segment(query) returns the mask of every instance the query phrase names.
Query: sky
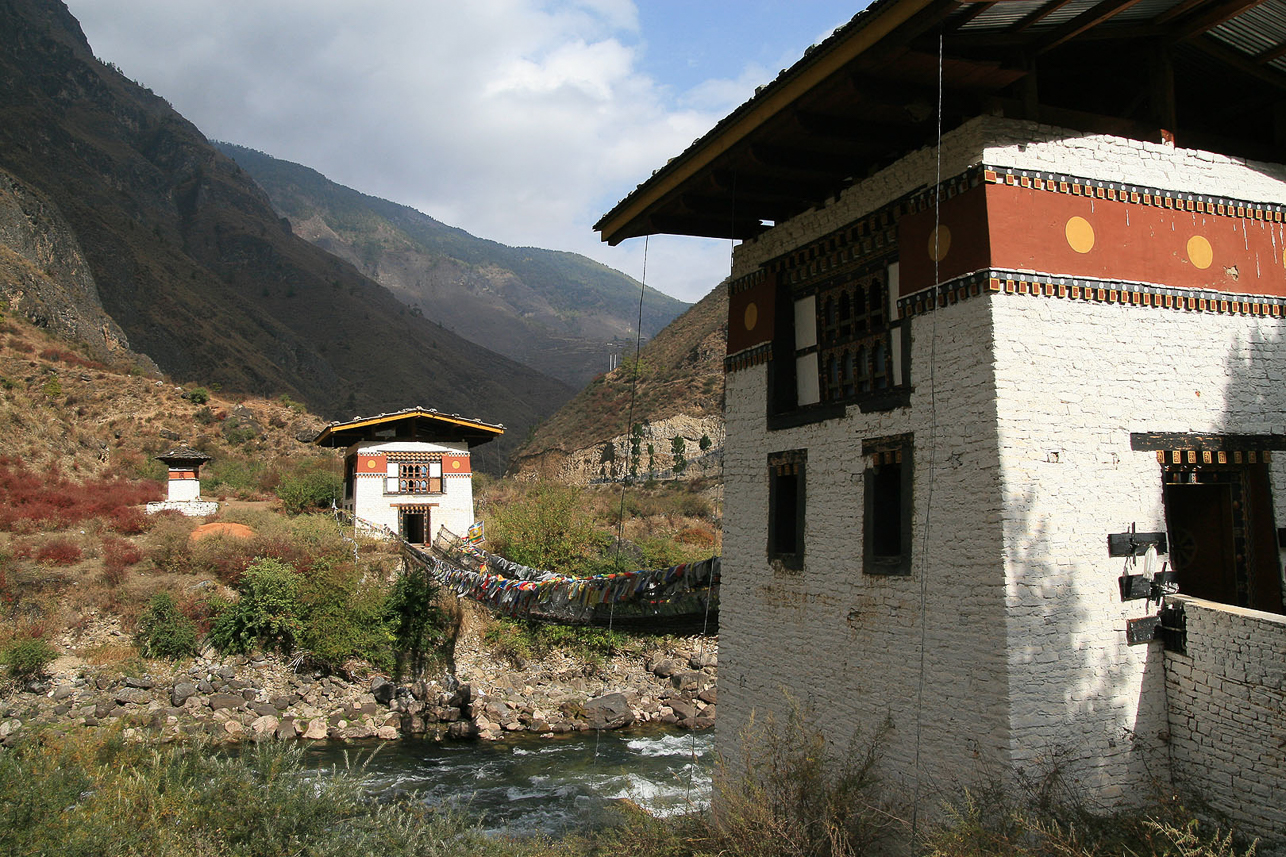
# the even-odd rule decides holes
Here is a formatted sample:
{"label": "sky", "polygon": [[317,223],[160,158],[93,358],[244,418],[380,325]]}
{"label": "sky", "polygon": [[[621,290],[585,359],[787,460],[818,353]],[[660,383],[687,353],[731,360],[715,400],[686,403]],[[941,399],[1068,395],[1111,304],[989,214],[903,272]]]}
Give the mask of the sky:
{"label": "sky", "polygon": [[211,139],[231,142],[314,168],[339,184],[406,205],[484,238],[509,244],[581,252],[685,301],[697,301],[729,274],[730,242],[654,236],[644,259],[644,238],[631,239],[614,248],[602,243],[591,226],[622,198],[805,52],[866,5],[864,0],[216,0],[66,0],[97,56],[163,97]]}

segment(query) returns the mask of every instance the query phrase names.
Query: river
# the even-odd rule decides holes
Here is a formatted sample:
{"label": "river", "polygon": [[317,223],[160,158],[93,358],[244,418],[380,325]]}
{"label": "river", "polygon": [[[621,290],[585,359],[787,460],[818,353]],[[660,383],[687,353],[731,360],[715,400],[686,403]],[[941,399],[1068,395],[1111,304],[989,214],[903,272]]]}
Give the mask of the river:
{"label": "river", "polygon": [[517,737],[498,742],[437,742],[409,739],[347,750],[326,746],[309,749],[308,767],[323,769],[348,765],[361,769],[372,794],[378,798],[410,794],[430,804],[457,806],[482,819],[484,830],[517,835],[540,833],[555,835],[591,825],[611,802],[628,798],[659,817],[709,806],[713,765],[713,730],[687,731],[648,729],[582,733],[554,738]]}

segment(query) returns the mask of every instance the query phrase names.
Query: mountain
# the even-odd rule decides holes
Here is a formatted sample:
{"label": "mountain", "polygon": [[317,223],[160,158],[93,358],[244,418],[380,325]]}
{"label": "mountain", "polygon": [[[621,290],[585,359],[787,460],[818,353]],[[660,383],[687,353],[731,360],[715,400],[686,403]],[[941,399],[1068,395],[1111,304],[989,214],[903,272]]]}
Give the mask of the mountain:
{"label": "mountain", "polygon": [[726,352],[728,299],[726,285],[722,284],[667,327],[642,349],[636,362],[632,357],[610,372],[599,376],[544,423],[512,458],[508,473],[523,479],[549,479],[576,484],[633,477],[639,479],[722,477],[720,463],[725,435],[723,412],[724,382],[723,358]]}
{"label": "mountain", "polygon": [[[0,290],[8,302],[35,320],[65,318],[65,327],[99,328],[100,352],[132,350],[177,379],[219,384],[228,392],[291,396],[330,418],[385,412],[416,404],[505,424],[509,430],[497,450],[506,456],[538,421],[572,394],[569,386],[455,334],[411,309],[350,264],[295,236],[253,179],[159,97],[95,59],[77,21],[58,0],[0,0],[0,164],[9,200],[0,209],[8,224],[0,268]],[[74,306],[62,307],[32,298],[36,284]],[[55,245],[77,250],[54,263]]]}
{"label": "mountain", "polygon": [[[288,220],[295,233],[349,263],[390,290],[399,300],[459,334],[579,388],[605,367],[608,354],[634,347],[641,284],[627,275],[578,254],[527,247],[517,248],[473,236],[466,231],[442,223],[410,207],[370,196],[333,182],[314,170],[233,144],[216,142],[215,146],[237,162],[266,191],[276,211]],[[649,287],[643,300],[643,337],[650,338],[689,306]]]}

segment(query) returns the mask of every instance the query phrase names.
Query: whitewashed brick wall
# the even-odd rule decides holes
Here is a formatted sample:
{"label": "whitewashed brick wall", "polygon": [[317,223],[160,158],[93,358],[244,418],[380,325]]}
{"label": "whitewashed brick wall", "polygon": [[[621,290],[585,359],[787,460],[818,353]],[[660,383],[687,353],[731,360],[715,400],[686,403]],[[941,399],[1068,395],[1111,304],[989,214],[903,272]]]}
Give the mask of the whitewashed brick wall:
{"label": "whitewashed brick wall", "polygon": [[1169,733],[1174,780],[1195,790],[1215,809],[1249,832],[1264,838],[1262,845],[1286,851],[1286,617],[1182,597],[1187,633],[1186,655],[1167,654],[1165,675],[1170,704]]}
{"label": "whitewashed brick wall", "polygon": [[[1124,561],[1107,557],[1108,533],[1164,529],[1161,470],[1154,454],[1130,450],[1131,431],[1286,433],[1286,332],[1283,321],[1010,295],[973,298],[913,320],[911,408],[864,416],[851,407],[844,418],[769,433],[766,428],[766,366],[730,373],[727,386],[726,516],[721,619],[719,750],[737,759],[739,735],[754,713],[784,715],[790,693],[841,753],[855,733],[870,733],[889,717],[894,727],[883,743],[885,777],[907,800],[918,791],[925,811],[936,805],[935,792],[1009,776],[1016,769],[1057,770],[1103,806],[1148,800],[1169,774],[1165,682],[1161,645],[1126,645],[1126,619],[1144,614],[1143,602],[1121,603],[1117,585]],[[1221,157],[983,116],[944,138],[941,175],[948,178],[979,162],[1267,201],[1286,202],[1284,170]],[[887,579],[862,574],[862,439],[909,432],[914,434],[913,576]],[[845,192],[839,200],[784,223],[736,249],[736,276],[930,182],[936,171],[934,151],[921,150]],[[772,571],[766,560],[768,453],[807,448],[805,564],[799,572]],[[1279,526],[1286,520],[1286,470],[1278,455],[1272,467]]]}
{"label": "whitewashed brick wall", "polygon": [[[386,490],[386,479],[359,476],[355,479],[354,514],[378,526],[383,526],[396,534],[399,530],[398,505],[437,504],[430,514],[430,532],[427,537],[432,538],[436,536],[440,527],[445,526],[455,535],[463,535],[474,521],[473,513],[472,480],[471,476],[449,476],[443,475],[443,493],[431,495],[389,494]],[[436,444],[424,442],[389,441],[385,442],[364,442],[349,448],[348,455],[359,449],[364,453],[373,454],[405,452],[467,454],[469,450],[466,442]]]}

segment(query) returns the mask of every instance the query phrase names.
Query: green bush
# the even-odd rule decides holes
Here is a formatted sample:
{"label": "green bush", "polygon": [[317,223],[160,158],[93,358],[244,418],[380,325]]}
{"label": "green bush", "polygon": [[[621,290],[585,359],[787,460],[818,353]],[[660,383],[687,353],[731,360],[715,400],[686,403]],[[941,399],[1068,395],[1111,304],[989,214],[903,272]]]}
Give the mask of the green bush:
{"label": "green bush", "polygon": [[17,642],[5,649],[0,659],[9,669],[11,676],[20,681],[26,681],[43,677],[48,667],[58,656],[58,652],[45,640],[37,638],[28,638]]}
{"label": "green bush", "polygon": [[200,405],[205,405],[209,400],[209,391],[203,387],[196,387],[188,393],[188,399],[195,404]]}
{"label": "green bush", "polygon": [[175,660],[192,655],[196,650],[197,635],[194,623],[180,611],[169,593],[162,592],[154,595],[136,624],[135,643],[144,657]]}
{"label": "green bush", "polygon": [[425,570],[412,565],[397,578],[388,596],[385,606],[385,613],[396,651],[394,672],[399,679],[407,675],[418,677],[439,659],[443,648],[449,641],[449,622],[447,616],[437,605],[438,589],[436,582]]}
{"label": "green bush", "polygon": [[526,491],[521,497],[495,510],[492,514],[490,539],[497,552],[518,563],[537,568],[574,573],[596,551],[601,550],[608,538],[595,529],[578,490],[548,483],[540,483]]}
{"label": "green bush", "polygon": [[300,601],[301,577],[289,565],[270,558],[260,558],[247,567],[238,584],[239,600],[221,612],[209,633],[209,642],[223,654],[247,653],[257,647],[289,652],[294,649],[302,629],[301,614],[304,608]]}
{"label": "green bush", "polygon": [[313,468],[304,471],[284,475],[276,489],[276,494],[282,501],[286,511],[295,514],[311,509],[328,508],[333,500],[342,496],[343,484],[341,478],[325,469]]}
{"label": "green bush", "polygon": [[381,587],[369,581],[362,582],[351,562],[337,562],[315,561],[300,590],[301,612],[298,645],[316,665],[331,669],[337,668],[350,658],[360,658],[385,671],[394,668],[393,640],[385,615],[385,593]]}

